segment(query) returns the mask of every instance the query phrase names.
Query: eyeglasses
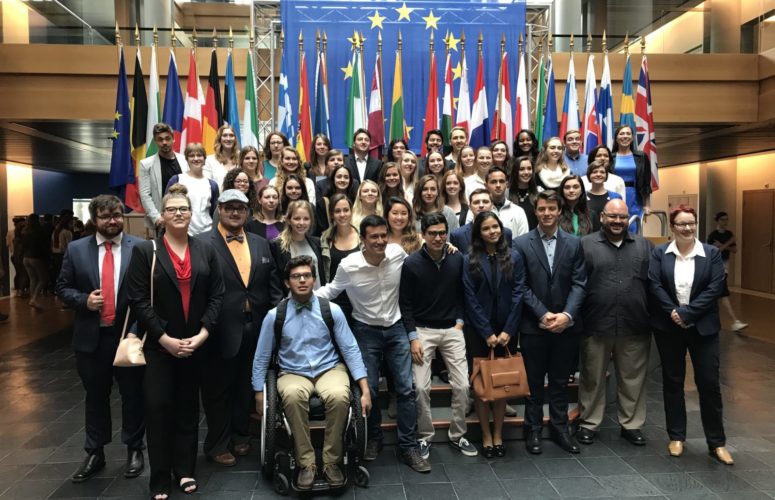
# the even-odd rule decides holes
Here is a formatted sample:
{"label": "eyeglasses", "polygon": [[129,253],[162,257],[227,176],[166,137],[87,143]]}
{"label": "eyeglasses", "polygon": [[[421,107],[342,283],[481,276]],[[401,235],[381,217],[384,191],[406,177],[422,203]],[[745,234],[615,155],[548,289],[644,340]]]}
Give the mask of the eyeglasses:
{"label": "eyeglasses", "polygon": [[165,213],[170,214],[168,215],[173,215],[179,212],[180,214],[185,215],[191,212],[191,211],[190,207],[184,206],[180,206],[182,207],[165,207],[164,209]]}
{"label": "eyeglasses", "polygon": [[441,230],[443,231],[427,231],[426,234],[432,238],[441,237],[446,237],[448,232],[445,230]]}
{"label": "eyeglasses", "polygon": [[109,215],[97,215],[96,218],[101,221],[106,222],[111,221],[109,220],[114,220],[118,221],[123,219],[123,214],[111,214]]}
{"label": "eyeglasses", "polygon": [[687,222],[685,223],[673,223],[674,227],[682,230],[685,229],[694,229],[697,225],[697,223],[693,222]]}
{"label": "eyeglasses", "polygon": [[225,205],[227,206],[222,206],[221,209],[222,210],[227,213],[246,213],[248,209],[247,208],[246,206],[242,205],[237,206]]}
{"label": "eyeglasses", "polygon": [[616,220],[626,220],[628,219],[628,215],[618,214],[611,214],[604,212],[602,214],[608,218]]}
{"label": "eyeglasses", "polygon": [[290,274],[289,278],[294,281],[300,281],[305,280],[303,281],[309,280],[313,278],[313,274],[310,272],[306,272],[308,273],[296,273]]}

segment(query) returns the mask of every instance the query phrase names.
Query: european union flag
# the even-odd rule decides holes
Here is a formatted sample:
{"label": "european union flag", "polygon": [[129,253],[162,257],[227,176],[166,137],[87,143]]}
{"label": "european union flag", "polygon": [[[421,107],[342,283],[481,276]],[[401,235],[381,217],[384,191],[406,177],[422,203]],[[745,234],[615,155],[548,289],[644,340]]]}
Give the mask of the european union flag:
{"label": "european union flag", "polygon": [[129,103],[127,77],[125,67],[123,47],[120,52],[119,72],[114,120],[114,127],[111,138],[113,142],[109,180],[109,186],[121,194],[123,199],[126,184],[133,184],[135,180],[133,164],[131,154],[131,116]]}

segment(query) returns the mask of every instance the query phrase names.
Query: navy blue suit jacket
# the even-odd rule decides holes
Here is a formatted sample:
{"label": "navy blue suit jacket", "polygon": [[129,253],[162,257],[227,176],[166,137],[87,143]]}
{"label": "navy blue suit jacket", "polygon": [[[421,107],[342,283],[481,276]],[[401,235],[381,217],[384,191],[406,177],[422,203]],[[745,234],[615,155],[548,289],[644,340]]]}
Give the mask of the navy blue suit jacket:
{"label": "navy blue suit jacket", "polygon": [[690,303],[684,306],[679,306],[675,288],[675,254],[665,252],[670,243],[658,246],[652,251],[649,268],[650,287],[654,300],[652,304],[651,323],[653,328],[666,332],[682,333],[686,331],[674,323],[670,316],[674,308],[685,324],[693,324],[700,335],[716,335],[720,330],[718,302],[722,292],[725,273],[721,252],[712,245],[702,244],[706,257],[696,256],[694,278],[690,295]]}
{"label": "navy blue suit jacket", "polygon": [[467,323],[472,326],[478,335],[485,339],[494,334],[497,335],[504,331],[513,337],[518,333],[522,310],[525,270],[523,260],[517,251],[511,249],[512,279],[506,279],[500,269],[496,269],[496,280],[493,284],[491,267],[488,258],[480,259],[480,272],[472,273],[470,265],[470,255],[464,256],[463,278],[466,318]]}
{"label": "navy blue suit jacket", "polygon": [[[74,350],[80,352],[94,352],[98,346],[100,334],[100,311],[90,311],[86,306],[88,296],[95,290],[100,288],[99,264],[98,258],[99,252],[95,235],[73,241],[67,247],[56,285],[56,292],[59,298],[71,309],[75,311],[72,344]],[[116,289],[116,310],[115,325],[119,334],[124,322],[128,300],[124,277],[132,255],[134,246],[144,240],[124,233],[121,242],[121,259],[118,285]]]}
{"label": "navy blue suit jacket", "polygon": [[[464,255],[468,255],[472,240],[472,235],[473,223],[468,223],[452,231],[449,236],[449,242],[453,245]],[[512,234],[510,229],[504,227],[505,236],[504,236],[509,246],[512,247]]]}
{"label": "navy blue suit jacket", "polygon": [[571,315],[575,323],[565,331],[571,333],[581,331],[581,307],[585,299],[586,271],[583,251],[580,239],[558,229],[553,266],[551,271],[538,228],[536,228],[517,238],[514,243],[515,249],[519,251],[525,263],[526,277],[524,292],[524,311],[522,317],[521,332],[525,334],[543,334],[549,332],[539,327],[539,320],[548,312],[558,313],[565,312]]}

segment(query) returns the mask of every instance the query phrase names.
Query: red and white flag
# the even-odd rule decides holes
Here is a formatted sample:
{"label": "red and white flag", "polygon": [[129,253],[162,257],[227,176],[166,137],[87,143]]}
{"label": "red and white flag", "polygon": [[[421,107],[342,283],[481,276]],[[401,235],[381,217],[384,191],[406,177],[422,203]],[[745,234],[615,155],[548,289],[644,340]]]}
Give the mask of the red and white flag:
{"label": "red and white flag", "polygon": [[177,152],[182,154],[188,144],[193,143],[201,143],[203,138],[202,131],[202,114],[205,103],[205,99],[197,71],[195,55],[193,49],[190,54],[190,58],[183,118],[183,122],[180,145],[180,150]]}
{"label": "red and white flag", "polygon": [[458,96],[457,109],[456,126],[463,127],[466,131],[467,136],[469,136],[469,126],[471,114],[471,105],[468,85],[467,66],[464,52],[461,56],[461,64],[462,66]]}
{"label": "red and white flag", "polygon": [[499,72],[499,78],[500,86],[495,111],[494,124],[491,135],[492,141],[499,140],[505,141],[510,155],[512,154],[513,141],[514,137],[513,132],[513,122],[510,98],[510,85],[508,65],[508,52],[504,51]]}
{"label": "red and white flag", "polygon": [[[428,132],[439,128],[438,82],[437,75],[437,70],[435,53],[431,51],[430,58],[428,95],[426,103],[425,119],[423,131],[423,138],[427,137]],[[421,153],[423,157],[427,154],[427,145],[423,139]]]}
{"label": "red and white flag", "polygon": [[597,100],[596,83],[596,77],[594,67],[594,57],[591,53],[588,58],[588,64],[585,87],[585,108],[580,130],[583,142],[583,150],[584,154],[589,154],[591,150],[599,144],[599,139],[600,133],[597,118],[596,104]]}
{"label": "red and white flag", "polygon": [[519,70],[516,88],[516,100],[515,113],[514,130],[518,131],[524,129],[530,130],[529,101],[527,90],[525,58],[523,53],[520,53]]}
{"label": "red and white flag", "polygon": [[375,62],[374,72],[371,84],[368,112],[368,130],[371,136],[371,140],[369,149],[370,155],[375,158],[381,158],[383,149],[385,142],[384,119],[382,85],[382,79],[381,56],[377,54]]}

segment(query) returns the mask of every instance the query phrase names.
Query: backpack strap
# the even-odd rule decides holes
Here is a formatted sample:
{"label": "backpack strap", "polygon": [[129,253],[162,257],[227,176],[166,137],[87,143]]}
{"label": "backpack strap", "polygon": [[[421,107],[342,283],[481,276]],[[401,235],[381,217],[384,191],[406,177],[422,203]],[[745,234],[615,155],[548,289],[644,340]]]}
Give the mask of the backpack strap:
{"label": "backpack strap", "polygon": [[[285,320],[289,303],[289,298],[285,298],[277,305],[276,315],[274,325],[274,334],[275,340],[272,355],[273,362],[277,364],[277,357],[282,337]],[[322,298],[318,298],[321,314],[328,330],[333,345],[340,360],[344,360],[336,340],[334,332],[334,321],[331,309],[330,302],[326,299]]]}

